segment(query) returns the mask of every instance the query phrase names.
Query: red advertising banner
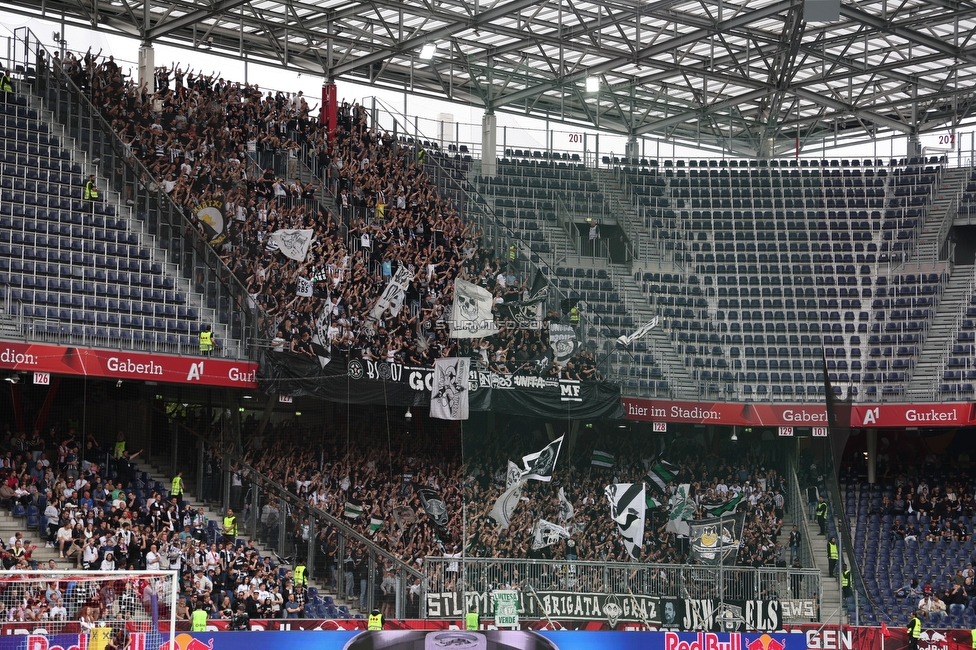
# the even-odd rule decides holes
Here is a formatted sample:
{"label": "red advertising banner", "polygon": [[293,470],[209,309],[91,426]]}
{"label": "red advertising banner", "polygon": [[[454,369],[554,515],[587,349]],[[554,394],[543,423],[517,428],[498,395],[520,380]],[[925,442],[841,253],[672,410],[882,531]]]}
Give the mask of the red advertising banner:
{"label": "red advertising banner", "polygon": [[821,404],[741,403],[723,403],[719,402],[707,403],[642,399],[623,397],[622,401],[624,406],[626,420],[659,421],[681,423],[750,426],[823,426],[827,424],[826,407]]}
{"label": "red advertising banner", "polygon": [[[836,625],[824,626],[813,624],[787,626],[787,630],[792,633],[803,633],[806,637],[806,650],[859,650],[863,649],[882,650],[906,650],[908,646],[908,635],[904,626],[888,626],[884,635],[881,627],[859,627],[845,626],[840,630]],[[972,638],[969,630],[935,629],[923,628],[918,645],[919,650],[972,650]]]}
{"label": "red advertising banner", "polygon": [[77,375],[115,379],[165,382],[246,388],[256,388],[257,363],[205,357],[192,357],[85,348],[11,342],[0,342],[0,369],[37,373],[48,373],[62,375]]}
{"label": "red advertising banner", "polygon": [[950,403],[892,404],[873,405],[865,404],[856,404],[852,406],[851,417],[851,425],[858,428],[911,427],[946,427],[969,426],[976,424],[976,403]]}
{"label": "red advertising banner", "polygon": [[[823,429],[827,424],[826,406],[821,404],[691,402],[663,400],[653,400],[622,397],[626,419],[638,421],[747,426],[790,427],[810,427],[818,435],[823,435]],[[901,404],[856,404],[852,406],[850,427],[857,428],[925,427],[952,427],[976,425],[976,403],[951,402],[945,403]]]}

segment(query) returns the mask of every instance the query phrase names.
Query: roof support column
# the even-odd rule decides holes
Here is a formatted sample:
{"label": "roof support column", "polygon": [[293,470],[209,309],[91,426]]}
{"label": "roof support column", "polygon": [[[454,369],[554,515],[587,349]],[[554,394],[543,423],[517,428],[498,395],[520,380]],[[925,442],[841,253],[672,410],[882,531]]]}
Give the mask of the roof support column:
{"label": "roof support column", "polygon": [[154,48],[150,42],[145,41],[139,46],[138,57],[138,82],[140,88],[146,86],[150,94],[154,92],[155,88],[154,73]]}
{"label": "roof support column", "polygon": [[486,112],[482,120],[482,139],[481,144],[482,170],[481,174],[484,176],[495,176],[497,172],[497,153],[496,149],[497,133],[496,115],[492,112]]}

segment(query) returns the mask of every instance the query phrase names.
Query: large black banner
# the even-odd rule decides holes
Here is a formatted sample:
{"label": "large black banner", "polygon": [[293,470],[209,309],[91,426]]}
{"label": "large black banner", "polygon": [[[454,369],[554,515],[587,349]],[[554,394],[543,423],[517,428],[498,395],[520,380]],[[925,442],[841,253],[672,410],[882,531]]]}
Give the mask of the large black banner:
{"label": "large black banner", "polygon": [[[349,361],[336,357],[324,369],[316,357],[266,350],[261,355],[257,378],[260,389],[269,395],[277,393],[295,396],[308,396],[335,402],[401,406],[429,406],[434,368],[355,359]],[[471,369],[468,382],[470,411],[489,411],[519,415],[557,418],[570,417],[582,419],[615,419],[624,416],[618,385],[604,382],[590,382],[500,373]]]}
{"label": "large black banner", "polygon": [[[721,601],[709,599],[674,599],[638,594],[585,593],[562,591],[537,591],[519,589],[519,615],[531,619],[548,617],[559,620],[579,620],[606,621],[612,629],[618,622],[643,623],[657,628],[678,631],[738,632],[769,632],[781,629],[784,624],[780,602],[775,600],[743,600]],[[426,615],[430,618],[460,618],[475,606],[482,617],[493,616],[491,592],[469,592],[463,594],[459,592],[427,593],[426,598]]]}

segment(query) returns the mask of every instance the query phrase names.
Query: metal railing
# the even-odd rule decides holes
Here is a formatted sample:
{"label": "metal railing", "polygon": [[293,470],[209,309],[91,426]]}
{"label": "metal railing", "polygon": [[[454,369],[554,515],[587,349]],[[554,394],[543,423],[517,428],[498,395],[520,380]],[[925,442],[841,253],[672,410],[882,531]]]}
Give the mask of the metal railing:
{"label": "metal railing", "polygon": [[[232,337],[242,342],[242,357],[250,353],[248,342],[257,335],[259,322],[263,317],[260,309],[251,307],[246,289],[199,229],[169,197],[147,168],[132,155],[130,147],[119,138],[88,97],[58,65],[55,57],[27,27],[16,28],[13,42],[14,60],[25,72],[23,81],[31,84],[32,90],[85,155],[82,167],[103,169],[102,178],[110,183],[112,189],[130,208],[132,215],[144,223],[148,232],[168,254],[170,262],[180,265],[184,278],[193,283],[197,291],[205,295],[208,307],[214,309],[219,321],[227,325]],[[34,68],[39,52],[44,52],[50,66],[40,70]]]}
{"label": "metal railing", "polygon": [[[186,460],[191,457],[197,463],[184,473],[202,499],[220,503],[224,512],[230,507],[238,514],[239,532],[263,543],[279,556],[306,563],[310,581],[328,581],[336,595],[361,604],[364,612],[378,605],[375,598],[379,590],[380,568],[386,565],[395,573],[394,603],[397,618],[407,618],[407,591],[410,585],[423,579],[424,575],[388,550],[381,547],[333,515],[313,506],[309,502],[251,466],[233,449],[195,431],[176,419],[170,423],[194,445],[189,449],[179,449],[176,442],[161,450],[165,455],[154,460],[170,467],[174,476],[177,469],[187,469]],[[220,474],[208,477],[203,468],[208,450],[216,453],[222,461]],[[343,565],[348,552],[354,549],[358,567],[365,562],[367,571],[357,568],[351,584],[352,569]]]}
{"label": "metal railing", "polygon": [[[657,564],[586,561],[516,559],[427,557],[423,563],[428,594],[461,593],[464,600],[475,599],[496,589],[517,589],[528,593],[548,591],[607,594],[617,594],[623,601],[635,595],[682,599],[710,599],[721,602],[739,600],[812,600],[819,604],[822,599],[820,571],[815,569]],[[819,620],[819,608],[816,616],[794,622],[815,622]],[[424,606],[421,614],[426,619],[430,614]]]}

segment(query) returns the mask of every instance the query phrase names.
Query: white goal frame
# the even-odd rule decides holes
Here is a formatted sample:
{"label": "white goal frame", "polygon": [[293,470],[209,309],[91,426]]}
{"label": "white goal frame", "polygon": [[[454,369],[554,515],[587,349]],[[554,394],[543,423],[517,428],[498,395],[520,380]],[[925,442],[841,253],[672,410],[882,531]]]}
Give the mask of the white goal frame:
{"label": "white goal frame", "polygon": [[[0,585],[33,582],[49,582],[53,581],[66,582],[76,581],[93,582],[116,580],[122,578],[167,578],[172,586],[168,598],[169,615],[168,622],[169,631],[160,635],[169,648],[175,648],[176,626],[176,608],[180,595],[180,572],[175,570],[145,571],[128,571],[124,570],[114,571],[57,569],[59,570],[46,570],[8,571],[0,572]],[[31,621],[23,624],[34,624],[39,628],[74,622],[78,622],[79,618],[71,618],[64,621]],[[17,621],[0,621],[0,624],[17,624]],[[47,631],[49,635],[58,633]],[[110,623],[117,621],[106,621]]]}

